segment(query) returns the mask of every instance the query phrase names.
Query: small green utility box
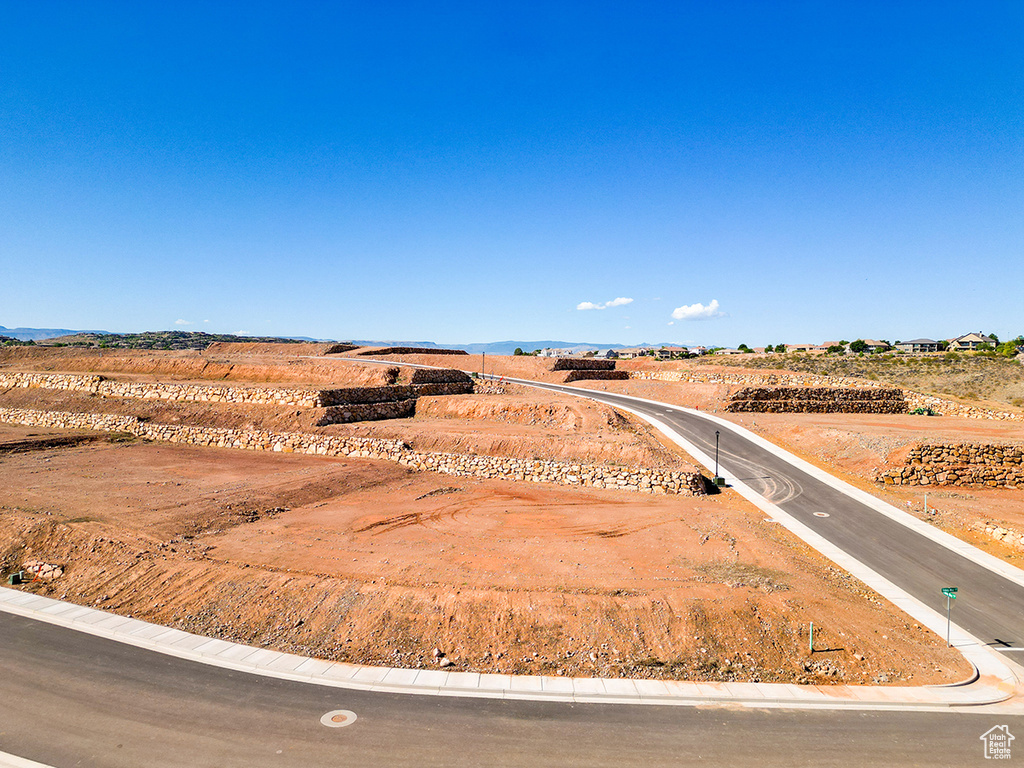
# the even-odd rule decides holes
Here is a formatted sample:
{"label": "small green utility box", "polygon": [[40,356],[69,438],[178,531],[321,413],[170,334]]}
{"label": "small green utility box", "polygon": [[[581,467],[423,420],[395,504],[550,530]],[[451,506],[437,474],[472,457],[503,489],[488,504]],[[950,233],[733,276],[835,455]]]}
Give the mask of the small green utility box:
{"label": "small green utility box", "polygon": [[714,479],[714,484],[719,487],[725,487],[726,483],[724,477],[716,476]]}
{"label": "small green utility box", "polygon": [[18,571],[20,572],[12,573],[8,578],[8,585],[18,585],[22,583],[23,579],[23,571]]}

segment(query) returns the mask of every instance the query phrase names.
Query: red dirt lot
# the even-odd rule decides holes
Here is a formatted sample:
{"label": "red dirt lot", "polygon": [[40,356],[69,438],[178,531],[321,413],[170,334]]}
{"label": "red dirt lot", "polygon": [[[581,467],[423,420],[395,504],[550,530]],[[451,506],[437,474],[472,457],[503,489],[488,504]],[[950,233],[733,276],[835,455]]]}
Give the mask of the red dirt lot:
{"label": "red dirt lot", "polygon": [[[1012,548],[985,535],[984,528],[986,522],[1024,532],[1024,489],[921,486],[885,486],[872,481],[876,471],[890,465],[902,465],[911,446],[921,442],[1024,443],[1024,423],[948,417],[844,414],[722,414],[726,418],[749,428],[799,456],[886,501],[918,516],[986,551],[1024,568],[1024,551]],[[927,498],[929,514],[925,514],[925,493]]]}
{"label": "red dirt lot", "polygon": [[[95,443],[0,454],[0,564],[6,574],[30,557],[67,566],[65,576],[51,583],[35,582],[28,589],[209,635],[327,658],[403,666],[437,666],[432,649],[441,648],[454,669],[497,672],[805,682],[939,683],[964,678],[970,668],[935,635],[921,628],[731,493],[697,499],[466,479],[416,472],[385,462],[207,449],[132,441]],[[813,620],[820,650],[808,655],[806,627]],[[20,428],[4,427],[2,438],[15,442]]]}

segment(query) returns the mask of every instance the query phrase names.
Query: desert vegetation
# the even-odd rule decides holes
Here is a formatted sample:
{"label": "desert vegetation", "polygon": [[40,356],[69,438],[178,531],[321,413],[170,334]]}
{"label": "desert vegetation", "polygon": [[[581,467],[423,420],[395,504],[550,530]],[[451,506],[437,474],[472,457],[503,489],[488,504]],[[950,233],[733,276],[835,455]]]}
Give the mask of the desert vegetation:
{"label": "desert vegetation", "polygon": [[816,374],[863,378],[917,391],[1024,407],[1024,367],[1017,358],[1009,358],[996,352],[965,353],[947,352],[942,354],[918,356],[893,354],[853,355],[815,355],[795,353],[767,356],[743,356],[741,360],[722,357],[701,360],[699,364],[729,365],[747,368],[778,369]]}

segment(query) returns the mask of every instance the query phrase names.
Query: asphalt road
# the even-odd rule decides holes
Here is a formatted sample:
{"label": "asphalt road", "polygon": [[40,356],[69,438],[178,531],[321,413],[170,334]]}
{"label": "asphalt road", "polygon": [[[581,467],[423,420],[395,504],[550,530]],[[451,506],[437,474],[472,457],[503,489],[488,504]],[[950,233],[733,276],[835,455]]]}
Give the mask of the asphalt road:
{"label": "asphalt road", "polygon": [[[998,724],[1024,736],[1024,717],[944,713],[766,710],[525,702],[358,692],[272,679],[206,666],[0,612],[0,750],[61,768],[68,766],[225,766],[325,766],[352,768],[360,766],[553,766],[755,766],[967,766],[987,764],[979,736]],[[348,728],[326,728],[319,717],[336,708],[354,711],[358,719]]]}
{"label": "asphalt road", "polygon": [[[719,454],[721,467],[821,536],[937,611],[946,612],[946,599],[941,592],[943,586],[957,586],[959,591],[953,610],[953,621],[976,637],[998,649],[1024,648],[1024,587],[973,562],[889,518],[815,478],[753,442],[697,414],[663,404],[651,404],[605,392],[523,381],[519,383],[584,396],[652,415],[673,427],[679,434],[710,457],[715,455],[715,430],[720,430]],[[1024,652],[1007,654],[1015,661],[1024,662]],[[828,517],[815,516],[824,512]]]}
{"label": "asphalt road", "polygon": [[[987,765],[980,736],[997,724],[1024,735],[1024,718],[987,714],[770,710],[551,703],[368,693],[272,679],[206,666],[0,612],[0,750],[54,766],[683,766],[956,766]],[[805,524],[933,607],[945,610],[939,586],[959,585],[956,622],[980,638],[1019,647],[1024,643],[1024,590],[836,491],[739,436],[723,431],[721,464]],[[649,412],[676,427],[685,438],[713,456],[716,424],[668,406],[626,402],[612,394],[542,385]],[[327,728],[319,723],[323,713],[337,709],[353,710],[359,718],[348,728]]]}

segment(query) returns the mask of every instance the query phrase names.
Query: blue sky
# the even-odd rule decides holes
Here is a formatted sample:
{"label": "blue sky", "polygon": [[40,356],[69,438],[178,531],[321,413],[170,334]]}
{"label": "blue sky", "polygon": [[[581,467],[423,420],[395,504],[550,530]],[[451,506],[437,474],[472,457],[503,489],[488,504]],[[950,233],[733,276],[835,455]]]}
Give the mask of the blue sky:
{"label": "blue sky", "polygon": [[132,331],[164,329],[457,342],[544,339],[621,343],[656,342],[758,344],[857,338],[949,337],[977,329],[1011,337],[1024,332],[1020,272],[1024,251],[1024,4],[1018,2],[446,3],[19,3],[0,0],[0,324]]}

